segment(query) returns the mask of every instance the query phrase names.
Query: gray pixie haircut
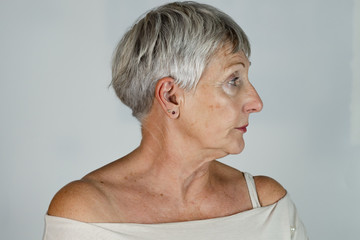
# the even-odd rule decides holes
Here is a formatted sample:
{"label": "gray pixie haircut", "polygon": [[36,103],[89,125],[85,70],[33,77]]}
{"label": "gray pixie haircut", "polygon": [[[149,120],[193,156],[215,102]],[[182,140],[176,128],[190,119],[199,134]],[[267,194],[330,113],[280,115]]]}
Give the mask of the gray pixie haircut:
{"label": "gray pixie haircut", "polygon": [[146,15],[142,16],[125,34],[115,49],[112,66],[112,85],[117,95],[123,103],[132,109],[132,114],[141,122],[150,110],[154,100],[156,83],[164,77],[172,77],[178,86],[188,91],[195,88],[205,68],[212,56],[228,42],[233,46],[232,52],[242,51],[248,58],[250,54],[250,44],[246,35],[239,25],[229,16],[212,6],[189,1],[190,2],[177,2],[166,4],[149,11]]}

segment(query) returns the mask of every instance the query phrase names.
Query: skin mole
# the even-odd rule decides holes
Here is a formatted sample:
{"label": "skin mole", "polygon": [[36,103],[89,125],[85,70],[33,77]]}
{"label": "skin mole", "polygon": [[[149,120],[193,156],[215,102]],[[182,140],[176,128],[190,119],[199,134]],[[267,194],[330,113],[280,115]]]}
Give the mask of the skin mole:
{"label": "skin mole", "polygon": [[210,106],[209,104],[209,107],[212,111],[215,107],[215,109],[218,109],[222,107],[218,104],[215,105],[215,106],[211,104]]}

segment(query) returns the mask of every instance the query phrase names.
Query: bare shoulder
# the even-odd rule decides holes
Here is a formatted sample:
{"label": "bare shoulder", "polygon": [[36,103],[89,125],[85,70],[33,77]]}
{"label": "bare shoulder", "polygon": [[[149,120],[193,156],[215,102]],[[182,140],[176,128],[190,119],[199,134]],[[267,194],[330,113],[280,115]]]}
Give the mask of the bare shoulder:
{"label": "bare shoulder", "polygon": [[83,180],[78,180],[68,184],[58,191],[55,195],[50,204],[48,211],[48,215],[61,217],[87,222],[92,222],[99,218],[99,214],[101,214],[101,210],[106,198],[102,192],[97,188],[95,184],[89,181]]}
{"label": "bare shoulder", "polygon": [[282,186],[282,185],[275,180],[269,177],[265,176],[255,176],[254,179],[259,199],[261,206],[267,206],[275,203],[285,196],[286,195],[286,191]]}
{"label": "bare shoulder", "polygon": [[[275,180],[269,177],[265,176],[254,176],[255,183],[257,192],[261,206],[267,206],[275,203],[285,196],[287,192],[282,186],[282,185]],[[237,169],[234,168],[217,161],[214,161],[213,165],[216,170],[216,174],[221,177],[223,181],[227,181],[233,184],[234,183],[238,184],[239,182],[245,184],[246,188],[247,188],[244,177],[243,173]]]}

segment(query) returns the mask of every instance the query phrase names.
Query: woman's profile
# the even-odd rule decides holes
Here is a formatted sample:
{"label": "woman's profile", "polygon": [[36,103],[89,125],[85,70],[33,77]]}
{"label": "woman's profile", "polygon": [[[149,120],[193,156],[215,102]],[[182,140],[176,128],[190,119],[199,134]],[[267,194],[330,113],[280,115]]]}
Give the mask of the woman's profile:
{"label": "woman's profile", "polygon": [[130,153],[88,174],[84,177],[65,186],[54,196],[45,218],[46,223],[44,240],[81,239],[207,239],[307,239],[306,231],[286,190],[276,181],[269,177],[251,175],[216,161],[228,155],[241,153],[245,145],[243,137],[249,124],[249,115],[261,111],[263,102],[248,78],[250,50],[250,44],[245,33],[228,15],[211,6],[194,2],[174,2],[152,9],[132,26],[120,41],[114,53],[111,84],[120,100],[132,110],[133,114],[141,123],[142,138],[138,147]]}

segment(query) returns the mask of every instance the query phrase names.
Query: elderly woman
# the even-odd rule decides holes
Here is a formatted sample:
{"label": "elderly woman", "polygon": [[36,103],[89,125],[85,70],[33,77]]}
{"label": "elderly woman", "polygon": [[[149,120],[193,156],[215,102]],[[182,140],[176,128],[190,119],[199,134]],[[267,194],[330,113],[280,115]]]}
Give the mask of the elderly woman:
{"label": "elderly woman", "polygon": [[127,32],[118,45],[114,56],[112,85],[121,101],[132,109],[134,115],[142,124],[142,139],[139,147],[127,155],[67,185],[55,195],[48,210],[44,239],[124,239],[128,240],[143,239],[252,239],[307,239],[304,228],[297,215],[294,205],[283,187],[272,178],[261,176],[252,176],[216,161],[221,157],[242,152],[250,114],[261,111],[262,101],[248,79],[250,44],[243,30],[227,15],[212,6],[191,2],[166,4],[150,11]]}

